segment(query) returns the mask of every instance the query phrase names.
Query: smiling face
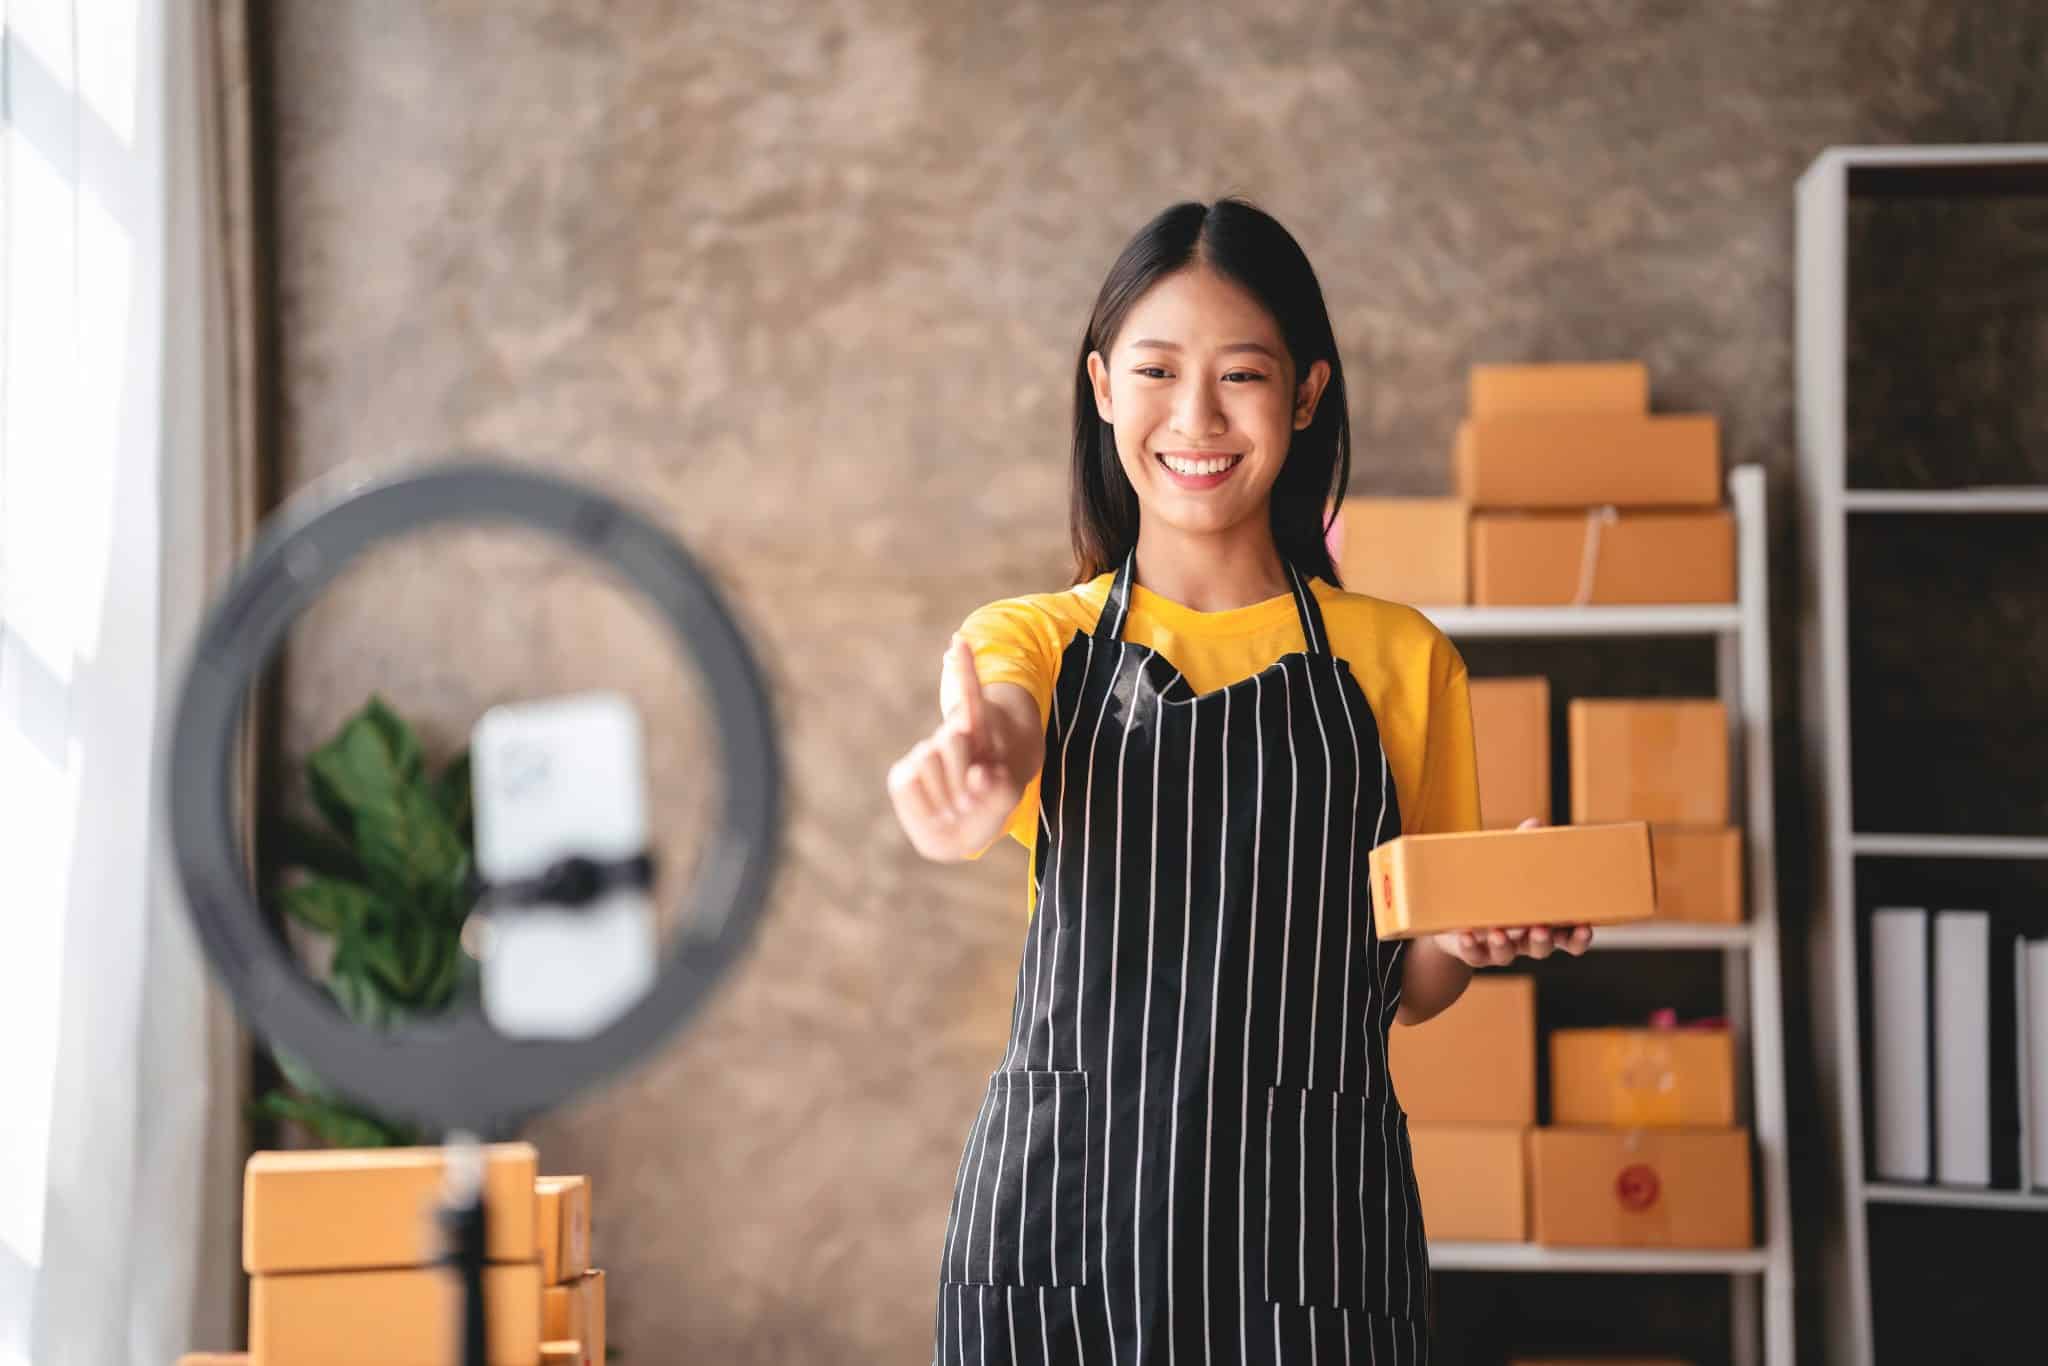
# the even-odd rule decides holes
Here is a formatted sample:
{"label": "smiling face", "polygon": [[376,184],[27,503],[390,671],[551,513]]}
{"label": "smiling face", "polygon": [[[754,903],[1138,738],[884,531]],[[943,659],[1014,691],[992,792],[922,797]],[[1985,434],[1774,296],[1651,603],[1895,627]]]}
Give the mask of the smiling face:
{"label": "smiling face", "polygon": [[1270,494],[1295,432],[1310,425],[1331,369],[1320,359],[1298,380],[1275,321],[1252,293],[1198,262],[1160,279],[1130,308],[1107,356],[1098,350],[1087,357],[1099,415],[1114,427],[1120,462],[1138,497],[1142,516],[1190,533],[1215,534],[1254,520],[1265,528]]}

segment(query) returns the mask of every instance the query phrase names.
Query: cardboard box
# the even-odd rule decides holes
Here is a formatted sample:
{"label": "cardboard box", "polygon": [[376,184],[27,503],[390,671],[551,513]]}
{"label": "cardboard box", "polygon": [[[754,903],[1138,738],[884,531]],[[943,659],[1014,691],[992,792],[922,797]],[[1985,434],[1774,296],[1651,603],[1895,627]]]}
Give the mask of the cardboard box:
{"label": "cardboard box", "polygon": [[[1735,532],[1732,517],[1724,510],[1692,512],[1608,512],[1598,510],[1569,512],[1474,512],[1470,526],[1472,602],[1483,605],[1731,603],[1735,598]],[[1582,586],[1588,559],[1592,562],[1590,581]]]}
{"label": "cardboard box", "polygon": [[582,1340],[589,1366],[603,1366],[606,1354],[607,1324],[605,1273],[600,1269],[593,1269],[586,1272],[580,1281],[586,1297],[584,1312],[585,1335]]}
{"label": "cardboard box", "polygon": [[1530,1131],[1531,1213],[1535,1242],[1559,1246],[1645,1246],[1730,1249],[1753,1246],[1750,1176],[1750,1139],[1747,1129],[1693,1130],[1546,1128]]}
{"label": "cardboard box", "polygon": [[542,1295],[541,1333],[543,1340],[564,1340],[581,1337],[583,1304],[579,1285],[544,1285]]}
{"label": "cardboard box", "polygon": [[1710,415],[1639,415],[1591,413],[1549,413],[1467,418],[1458,427],[1455,455],[1456,494],[1477,509],[1618,506],[1710,506],[1720,502],[1722,487],[1717,420]]}
{"label": "cardboard box", "polygon": [[587,1361],[581,1342],[573,1340],[543,1341],[541,1345],[541,1366],[596,1366]]}
{"label": "cardboard box", "polygon": [[1742,832],[1739,828],[1651,825],[1651,840],[1657,887],[1657,920],[1712,924],[1739,924],[1745,919],[1742,874]]}
{"label": "cardboard box", "polygon": [[590,1269],[568,1284],[544,1287],[540,1332],[543,1339],[556,1341],[574,1339],[581,1343],[584,1353],[595,1363],[602,1363],[605,1337],[604,1272]]}
{"label": "cardboard box", "polygon": [[1456,498],[1345,498],[1335,536],[1340,547],[1339,571],[1347,590],[1408,604],[1461,605],[1469,600],[1469,508]]}
{"label": "cardboard box", "polygon": [[1726,1128],[1736,1123],[1733,1038],[1727,1028],[1608,1029],[1555,1029],[1549,1034],[1551,1121],[1554,1125],[1677,1128]]}
{"label": "cardboard box", "polygon": [[576,1280],[589,1268],[591,1234],[589,1181],[583,1175],[542,1177],[536,1183],[538,1238],[544,1283],[557,1285]]}
{"label": "cardboard box", "polygon": [[[443,1241],[433,1217],[444,1195],[445,1150],[435,1147],[257,1152],[245,1164],[243,1266],[251,1274],[428,1266],[438,1258]],[[492,1262],[523,1263],[537,1260],[535,1220],[537,1154],[530,1143],[487,1144],[485,1184],[487,1255]]]}
{"label": "cardboard box", "polygon": [[1533,816],[1546,825],[1551,824],[1551,767],[1550,690],[1547,678],[1537,677],[1470,679],[1469,688],[1478,771],[1482,829],[1510,829]]}
{"label": "cardboard box", "polygon": [[1646,920],[1654,913],[1654,878],[1647,825],[1643,821],[1512,830],[1410,835],[1391,840],[1370,851],[1369,866],[1376,927],[1381,939],[1410,938],[1420,934],[1486,927],[1580,923],[1597,925]]}
{"label": "cardboard box", "polygon": [[1417,1026],[1397,1026],[1390,1031],[1389,1058],[1395,1094],[1411,1121],[1434,1124],[1534,1125],[1537,1116],[1535,979],[1523,974],[1484,974],[1476,976],[1453,1006]]}
{"label": "cardboard box", "polygon": [[1638,361],[1621,362],[1474,365],[1469,372],[1468,413],[1474,418],[1514,415],[1567,413],[1647,414],[1649,403],[1649,379],[1646,365]]}
{"label": "cardboard box", "polygon": [[1526,1242],[1527,1238],[1526,1129],[1522,1126],[1435,1125],[1410,1122],[1409,1133],[1425,1228],[1431,1240]]}
{"label": "cardboard box", "polygon": [[1729,734],[1725,706],[1715,699],[1572,699],[1567,708],[1571,821],[1575,824],[1635,820],[1657,823],[1726,826],[1729,821]]}
{"label": "cardboard box", "polygon": [[[256,1275],[250,1283],[249,1348],[253,1361],[278,1366],[442,1366],[461,1366],[457,1332],[461,1300],[459,1283],[453,1274],[439,1267],[396,1270]],[[487,1358],[490,1366],[533,1366],[540,1354],[541,1282],[538,1262],[490,1266],[485,1271]]]}

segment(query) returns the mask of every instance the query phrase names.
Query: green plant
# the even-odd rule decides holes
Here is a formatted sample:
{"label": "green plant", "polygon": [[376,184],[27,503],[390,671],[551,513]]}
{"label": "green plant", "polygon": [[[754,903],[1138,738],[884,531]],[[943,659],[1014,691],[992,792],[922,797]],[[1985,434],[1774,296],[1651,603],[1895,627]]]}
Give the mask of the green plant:
{"label": "green plant", "polygon": [[[459,934],[471,904],[470,878],[473,832],[468,756],[465,750],[430,777],[416,733],[375,694],[305,761],[307,789],[324,825],[287,818],[283,825],[282,862],[286,875],[276,894],[283,914],[332,939],[334,952],[324,984],[343,1012],[360,1025],[388,1030],[413,1017],[441,1012],[468,979]],[[256,1103],[258,1113],[298,1121],[332,1147],[384,1146],[417,1142],[421,1136],[404,1124],[371,1113],[330,1091],[298,1058],[273,1050],[289,1087],[272,1090]]]}

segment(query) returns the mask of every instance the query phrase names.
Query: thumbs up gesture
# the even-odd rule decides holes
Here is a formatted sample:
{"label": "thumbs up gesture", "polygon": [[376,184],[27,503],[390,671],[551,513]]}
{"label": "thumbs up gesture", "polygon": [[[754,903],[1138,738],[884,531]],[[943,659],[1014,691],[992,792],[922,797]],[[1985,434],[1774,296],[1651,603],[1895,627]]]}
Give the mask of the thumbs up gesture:
{"label": "thumbs up gesture", "polygon": [[898,821],[918,852],[936,861],[956,861],[988,845],[1000,832],[1025,787],[1004,754],[998,714],[989,706],[977,673],[971,644],[955,633],[945,657],[941,697],[950,700],[944,719],[928,737],[919,741],[890,767],[886,784]]}

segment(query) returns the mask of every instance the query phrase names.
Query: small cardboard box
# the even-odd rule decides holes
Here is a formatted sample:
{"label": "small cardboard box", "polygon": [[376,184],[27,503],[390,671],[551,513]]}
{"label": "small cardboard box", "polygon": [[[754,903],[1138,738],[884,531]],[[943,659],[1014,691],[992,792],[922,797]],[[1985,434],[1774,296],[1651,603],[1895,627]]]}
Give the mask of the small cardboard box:
{"label": "small cardboard box", "polygon": [[1528,1239],[1525,1128],[1521,1126],[1438,1125],[1410,1122],[1409,1136],[1426,1231],[1431,1240],[1523,1242]]}
{"label": "small cardboard box", "polygon": [[1714,699],[1572,699],[1567,708],[1571,821],[1575,824],[1630,820],[1667,824],[1726,826],[1729,821],[1729,734],[1724,704]]}
{"label": "small cardboard box", "polygon": [[1401,836],[1371,850],[1369,865],[1376,928],[1381,939],[1409,938],[1422,934],[1487,927],[1581,923],[1599,925],[1645,920],[1654,914],[1654,877],[1647,824],[1639,822]]}
{"label": "small cardboard box", "polygon": [[1719,502],[1722,494],[1717,420],[1709,415],[1640,415],[1593,413],[1548,413],[1469,418],[1460,423],[1455,444],[1456,494],[1475,508],[1582,508],[1590,506],[1710,506]]}
{"label": "small cardboard box", "polygon": [[1431,1124],[1478,1124],[1523,1127],[1535,1124],[1537,1111],[1535,980],[1525,974],[1484,974],[1475,976],[1453,1006],[1416,1026],[1397,1026],[1390,1031],[1389,1055],[1395,1095],[1411,1120]]}
{"label": "small cardboard box", "polygon": [[1468,537],[1469,508],[1456,498],[1385,498],[1347,497],[1342,504],[1336,538],[1341,548],[1339,570],[1347,590],[1407,604],[1460,605],[1468,601],[1469,550]]}
{"label": "small cardboard box", "polygon": [[1550,690],[1547,678],[1535,677],[1470,679],[1469,689],[1479,781],[1481,824],[1484,829],[1511,829],[1532,816],[1545,825],[1551,824],[1551,765]]}
{"label": "small cardboard box", "polygon": [[595,1363],[602,1363],[605,1337],[605,1284],[603,1270],[587,1270],[569,1284],[545,1286],[542,1305],[541,1332],[543,1339],[554,1341],[574,1339],[581,1343],[585,1355]]}
{"label": "small cardboard box", "polygon": [[1474,512],[1470,526],[1472,602],[1481,605],[1515,605],[1729,603],[1735,599],[1735,535],[1732,517],[1723,509],[1693,512],[1592,511],[1571,512]]}
{"label": "small cardboard box", "polygon": [[[427,1266],[437,1261],[443,1244],[433,1216],[444,1198],[446,1158],[442,1147],[257,1152],[245,1164],[243,1270],[255,1274]],[[486,1146],[485,1193],[487,1256],[493,1262],[522,1263],[537,1260],[535,1219],[537,1151],[527,1142]]]}
{"label": "small cardboard box", "polygon": [[[251,1280],[249,1320],[250,1354],[255,1362],[297,1366],[461,1366],[458,1331],[461,1297],[458,1279],[442,1267],[393,1270],[258,1275]],[[485,1268],[486,1353],[489,1366],[534,1366],[540,1351],[541,1285],[538,1262],[492,1266]]]}
{"label": "small cardboard box", "polygon": [[541,1342],[541,1366],[595,1366],[587,1361],[580,1342],[573,1340],[558,1340]]}
{"label": "small cardboard box", "polygon": [[589,1182],[585,1176],[543,1176],[536,1182],[538,1236],[544,1283],[552,1286],[574,1281],[589,1268],[591,1235]]}
{"label": "small cardboard box", "polygon": [[1584,1028],[1552,1030],[1549,1036],[1551,1120],[1555,1125],[1674,1128],[1726,1128],[1735,1123],[1734,1049],[1727,1028]]}
{"label": "small cardboard box", "polygon": [[1657,886],[1657,920],[1710,924],[1739,924],[1745,919],[1742,877],[1742,832],[1739,828],[1651,825],[1651,839]]}
{"label": "small cardboard box", "polygon": [[1645,1246],[1734,1249],[1753,1246],[1750,1177],[1750,1138],[1747,1129],[1676,1130],[1545,1127],[1530,1131],[1532,1223],[1535,1242],[1559,1246]]}
{"label": "small cardboard box", "polygon": [[1514,415],[1570,413],[1647,414],[1649,403],[1649,377],[1644,362],[1619,362],[1474,365],[1469,372],[1468,413],[1474,419]]}

